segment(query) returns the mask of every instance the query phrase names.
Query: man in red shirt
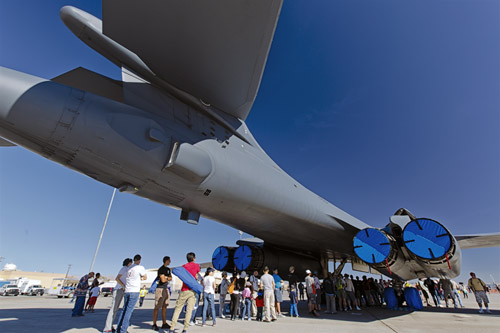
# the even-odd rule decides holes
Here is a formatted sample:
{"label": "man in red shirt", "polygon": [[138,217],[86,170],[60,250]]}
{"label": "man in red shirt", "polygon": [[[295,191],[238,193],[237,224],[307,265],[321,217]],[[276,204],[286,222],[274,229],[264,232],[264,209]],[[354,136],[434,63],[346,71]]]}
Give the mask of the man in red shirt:
{"label": "man in red shirt", "polygon": [[[196,296],[196,292],[191,289],[184,283],[183,284],[179,296],[177,300],[176,305],[172,319],[171,328],[172,332],[174,330],[178,319],[184,305],[187,304],[184,322],[184,326],[183,333],[187,332],[189,325],[189,318],[191,318],[193,308],[194,308]],[[196,279],[201,267],[195,262],[195,253],[191,252],[186,255],[186,257],[188,262],[182,266]]]}

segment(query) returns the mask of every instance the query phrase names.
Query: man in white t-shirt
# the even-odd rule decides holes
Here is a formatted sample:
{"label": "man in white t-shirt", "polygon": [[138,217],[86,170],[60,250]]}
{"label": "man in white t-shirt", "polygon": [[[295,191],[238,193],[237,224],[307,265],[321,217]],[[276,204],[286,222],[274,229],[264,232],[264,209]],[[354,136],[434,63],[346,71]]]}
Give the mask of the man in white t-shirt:
{"label": "man in white t-shirt", "polygon": [[113,332],[113,328],[112,326],[123,297],[126,280],[127,273],[129,268],[132,264],[132,258],[126,258],[123,262],[123,264],[117,275],[115,279],[117,282],[116,286],[113,289],[112,301],[111,305],[106,321],[105,327],[103,332]]}
{"label": "man in white t-shirt", "polygon": [[141,260],[141,256],[137,254],[134,258],[134,264],[128,269],[125,283],[124,298],[124,303],[118,324],[117,329],[117,333],[123,332],[127,332],[131,316],[135,308],[135,306],[139,298],[141,284],[141,280],[147,280],[147,275],[144,267],[140,265]]}
{"label": "man in white t-shirt", "polygon": [[260,280],[263,286],[264,292],[264,301],[265,315],[264,322],[270,322],[270,314],[273,321],[277,320],[276,310],[275,309],[275,296],[274,298],[275,281],[273,277],[269,274],[269,269],[266,265],[263,270],[263,274]]}

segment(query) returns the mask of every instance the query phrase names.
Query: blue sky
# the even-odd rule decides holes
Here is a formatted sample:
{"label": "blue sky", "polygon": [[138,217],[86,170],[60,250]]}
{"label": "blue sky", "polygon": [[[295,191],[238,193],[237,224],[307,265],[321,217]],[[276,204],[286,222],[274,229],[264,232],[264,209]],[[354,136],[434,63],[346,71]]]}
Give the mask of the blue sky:
{"label": "blue sky", "polygon": [[[304,185],[347,212],[373,226],[382,227],[399,207],[406,207],[416,215],[439,220],[454,234],[500,232],[500,14],[500,2],[479,0],[445,1],[290,1],[285,1],[258,96],[246,123],[263,148],[282,168]],[[111,196],[111,188],[21,148],[2,148],[0,152],[0,255],[24,270],[63,272],[72,263],[72,273],[79,275],[88,270]],[[197,227],[180,221],[178,211],[129,194],[118,193],[116,197],[94,270],[114,275],[124,258],[141,252],[145,267],[160,266],[163,255],[171,255],[174,265],[183,263],[185,252],[196,251],[199,261],[208,261],[217,245],[232,245],[239,236],[235,230],[204,218]],[[79,66],[119,79],[119,69],[82,43],[60,21],[58,10],[69,3],[100,17],[100,1],[0,1],[0,65],[50,79]],[[484,279],[500,281],[500,248],[463,250],[462,282],[472,270]]]}

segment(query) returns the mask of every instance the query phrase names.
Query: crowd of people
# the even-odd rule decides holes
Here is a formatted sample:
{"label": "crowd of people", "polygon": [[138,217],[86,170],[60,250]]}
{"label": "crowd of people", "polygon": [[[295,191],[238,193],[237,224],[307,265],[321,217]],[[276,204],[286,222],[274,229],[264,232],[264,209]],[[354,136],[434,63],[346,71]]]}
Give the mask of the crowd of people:
{"label": "crowd of people", "polygon": [[[488,307],[487,285],[473,273],[466,286],[447,279],[421,279],[413,286],[398,279],[389,281],[371,278],[329,273],[325,279],[320,280],[316,272],[305,270],[306,277],[302,282],[295,273],[295,269],[292,265],[286,277],[288,286],[275,268],[272,275],[267,265],[261,272],[255,271],[248,277],[246,271],[234,272],[229,280],[227,272],[221,272],[222,280],[217,286],[214,274],[215,270],[209,267],[202,276],[194,252],[186,254],[187,263],[181,266],[202,285],[201,292],[183,282],[169,325],[167,321],[167,310],[170,300],[171,292],[169,286],[172,276],[170,268],[170,257],[164,256],[162,265],[157,272],[157,282],[155,291],[152,329],[157,331],[161,328],[173,332],[183,309],[185,314],[183,333],[187,332],[190,325],[195,325],[200,299],[203,300],[201,327],[205,326],[209,319],[215,327],[217,317],[225,319],[227,314],[231,320],[253,320],[265,322],[272,322],[283,316],[282,310],[283,292],[287,291],[290,305],[289,309],[289,317],[299,317],[297,303],[307,300],[309,313],[313,316],[319,317],[322,310],[321,305],[326,304],[325,314],[335,314],[339,312],[360,311],[361,307],[380,306],[387,302],[384,298],[386,288],[392,288],[401,307],[404,301],[403,288],[413,287],[418,290],[423,300],[430,307],[429,298],[434,301],[435,306],[441,306],[440,301],[444,301],[447,307],[450,299],[456,307],[463,307],[461,294],[468,298],[468,290],[474,293],[481,312],[491,313]],[[113,291],[112,303],[105,322],[104,332],[127,332],[132,314],[138,301],[142,305],[147,292],[145,286],[141,287],[141,281],[147,279],[146,271],[141,264],[141,256],[137,255],[132,259],[126,258],[116,277],[117,284]],[[94,279],[94,273],[91,272],[81,278],[75,291],[76,300],[72,316],[83,316],[84,304],[87,311],[93,312],[99,292],[99,272]],[[219,304],[216,311],[215,294],[219,292]],[[159,311],[161,312],[162,326],[157,325]],[[90,298],[85,306],[87,290],[90,290]],[[123,300],[123,307],[118,316],[118,310]],[[484,312],[482,308],[483,302],[485,306]],[[93,283],[88,284],[93,277]],[[113,325],[116,319],[116,329]]]}

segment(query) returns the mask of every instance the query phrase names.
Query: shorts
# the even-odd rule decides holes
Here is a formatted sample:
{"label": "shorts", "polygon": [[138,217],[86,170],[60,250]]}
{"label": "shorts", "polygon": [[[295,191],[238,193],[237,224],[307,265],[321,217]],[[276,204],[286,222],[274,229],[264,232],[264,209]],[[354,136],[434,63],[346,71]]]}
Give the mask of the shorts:
{"label": "shorts", "polygon": [[307,293],[309,299],[309,303],[312,304],[316,304],[316,294],[308,292]]}
{"label": "shorts", "polygon": [[155,305],[154,309],[156,309],[156,310],[169,305],[169,293],[168,288],[157,288],[155,292]]}
{"label": "shorts", "polygon": [[480,304],[483,302],[485,303],[485,305],[489,303],[489,301],[485,291],[475,291],[474,293],[476,300],[477,303]]}
{"label": "shorts", "polygon": [[341,298],[346,299],[346,291],[344,289],[340,289],[336,291],[336,294],[338,298]]}
{"label": "shorts", "polygon": [[348,297],[345,297],[353,303],[353,305],[356,304],[356,299],[355,295],[353,291],[347,291],[346,289],[345,293],[346,291],[346,296]]}
{"label": "shorts", "polygon": [[274,293],[275,295],[275,302],[279,303],[283,302],[283,298],[281,288],[276,288]]}
{"label": "shorts", "polygon": [[96,303],[97,297],[93,296],[95,297],[91,297],[88,302],[88,304],[89,306],[97,304]]}

